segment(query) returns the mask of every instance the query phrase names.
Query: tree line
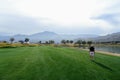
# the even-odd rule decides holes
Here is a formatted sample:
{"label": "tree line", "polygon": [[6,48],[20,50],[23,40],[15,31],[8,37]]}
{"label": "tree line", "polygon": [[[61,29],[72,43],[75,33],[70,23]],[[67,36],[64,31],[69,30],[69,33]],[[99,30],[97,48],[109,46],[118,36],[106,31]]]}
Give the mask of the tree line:
{"label": "tree line", "polygon": [[[18,42],[22,43],[21,44],[25,43],[29,43],[30,38],[29,40],[29,38],[25,38],[24,40],[19,40]],[[12,44],[15,40],[16,39],[12,37],[12,38],[9,39],[10,43]],[[7,43],[8,43],[8,42],[4,40],[5,41],[0,41],[0,42]]]}
{"label": "tree line", "polygon": [[[91,41],[79,40],[75,41],[71,40],[61,40],[61,42],[59,43],[64,44],[78,44],[79,47],[81,47],[85,48],[85,46],[87,43],[90,47],[93,42]],[[47,40],[49,41],[45,41],[44,43],[41,41],[38,42],[38,44],[56,44],[54,40]],[[20,44],[29,43],[30,39],[28,38],[23,39],[25,40],[19,40],[18,42],[22,43]],[[15,38],[10,38],[9,40],[11,44],[15,41]],[[2,41],[5,43],[7,43],[7,41]]]}

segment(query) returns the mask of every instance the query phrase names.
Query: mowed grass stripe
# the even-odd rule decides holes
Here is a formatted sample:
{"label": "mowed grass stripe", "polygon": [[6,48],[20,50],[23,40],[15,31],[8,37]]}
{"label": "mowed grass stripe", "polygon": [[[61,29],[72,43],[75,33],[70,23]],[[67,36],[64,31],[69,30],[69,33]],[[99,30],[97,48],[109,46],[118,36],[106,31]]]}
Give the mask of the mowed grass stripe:
{"label": "mowed grass stripe", "polygon": [[[88,52],[77,49],[68,48],[56,47],[42,46],[40,47],[26,47],[10,49],[0,49],[0,80],[89,80],[87,79],[94,80],[119,80],[120,66],[119,61],[120,63],[120,57],[117,57],[100,54],[96,54],[96,63],[91,61],[90,61]],[[98,63],[100,64],[97,64]]]}

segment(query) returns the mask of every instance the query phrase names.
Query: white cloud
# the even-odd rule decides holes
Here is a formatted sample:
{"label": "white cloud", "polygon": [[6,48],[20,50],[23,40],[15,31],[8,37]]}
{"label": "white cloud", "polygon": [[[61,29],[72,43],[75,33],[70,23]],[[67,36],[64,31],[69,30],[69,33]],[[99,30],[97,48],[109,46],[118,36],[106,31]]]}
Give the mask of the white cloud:
{"label": "white cloud", "polygon": [[[101,20],[94,20],[90,18],[96,16],[98,16],[107,13],[114,13],[114,12],[118,13],[119,7],[115,8],[112,8],[114,5],[119,3],[119,0],[84,0],[3,0],[5,1],[0,1],[0,13],[6,12],[7,13],[13,13],[18,14],[29,17],[36,18],[39,20],[37,22],[41,24],[42,23],[46,25],[44,26],[55,25],[51,27],[52,29],[56,29],[56,25],[59,29],[63,28],[61,29],[65,28],[64,27],[73,29],[73,27],[78,29],[82,29],[83,27],[90,28],[98,28],[102,30],[107,33],[111,32],[112,29],[113,31],[114,26],[111,26],[107,21]],[[41,21],[42,20],[38,18],[43,18],[43,20]],[[119,21],[119,18],[115,18],[118,19]],[[51,30],[50,28],[49,26],[50,31]]]}
{"label": "white cloud", "polygon": [[[95,0],[19,0],[21,1],[12,0],[14,3],[14,5],[19,12],[24,15],[35,17],[39,17],[48,18],[55,23],[67,25],[76,24],[86,23],[85,24],[89,21],[90,17],[96,14],[97,12],[97,14],[102,13],[103,9],[108,6],[110,5],[106,5],[108,2],[107,0],[107,2],[101,1],[102,2]],[[109,2],[110,3],[110,0]]]}

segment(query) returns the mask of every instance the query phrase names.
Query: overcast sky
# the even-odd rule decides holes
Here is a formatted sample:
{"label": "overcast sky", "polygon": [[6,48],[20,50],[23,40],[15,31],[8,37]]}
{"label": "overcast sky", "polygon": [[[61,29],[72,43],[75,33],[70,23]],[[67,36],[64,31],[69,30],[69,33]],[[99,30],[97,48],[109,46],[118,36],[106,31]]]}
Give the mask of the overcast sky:
{"label": "overcast sky", "polygon": [[120,0],[0,0],[0,32],[4,33],[23,34],[31,34],[40,32],[45,31],[52,31],[58,33],[62,33],[71,34],[69,33],[76,34],[96,34],[101,35],[108,34],[116,32],[120,32]]}

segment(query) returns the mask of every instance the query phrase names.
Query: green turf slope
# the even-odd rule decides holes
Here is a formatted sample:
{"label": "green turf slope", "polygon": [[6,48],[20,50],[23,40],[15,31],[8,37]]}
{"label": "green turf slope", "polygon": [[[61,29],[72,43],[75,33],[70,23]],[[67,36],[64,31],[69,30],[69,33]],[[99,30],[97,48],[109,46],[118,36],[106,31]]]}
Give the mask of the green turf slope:
{"label": "green turf slope", "polygon": [[57,47],[42,46],[40,47],[28,47],[14,48],[0,49],[0,80],[120,80],[120,57],[111,56],[102,54],[96,53],[96,57],[94,62],[93,62],[89,59],[89,55],[87,51],[81,51],[83,50],[69,48]]}

